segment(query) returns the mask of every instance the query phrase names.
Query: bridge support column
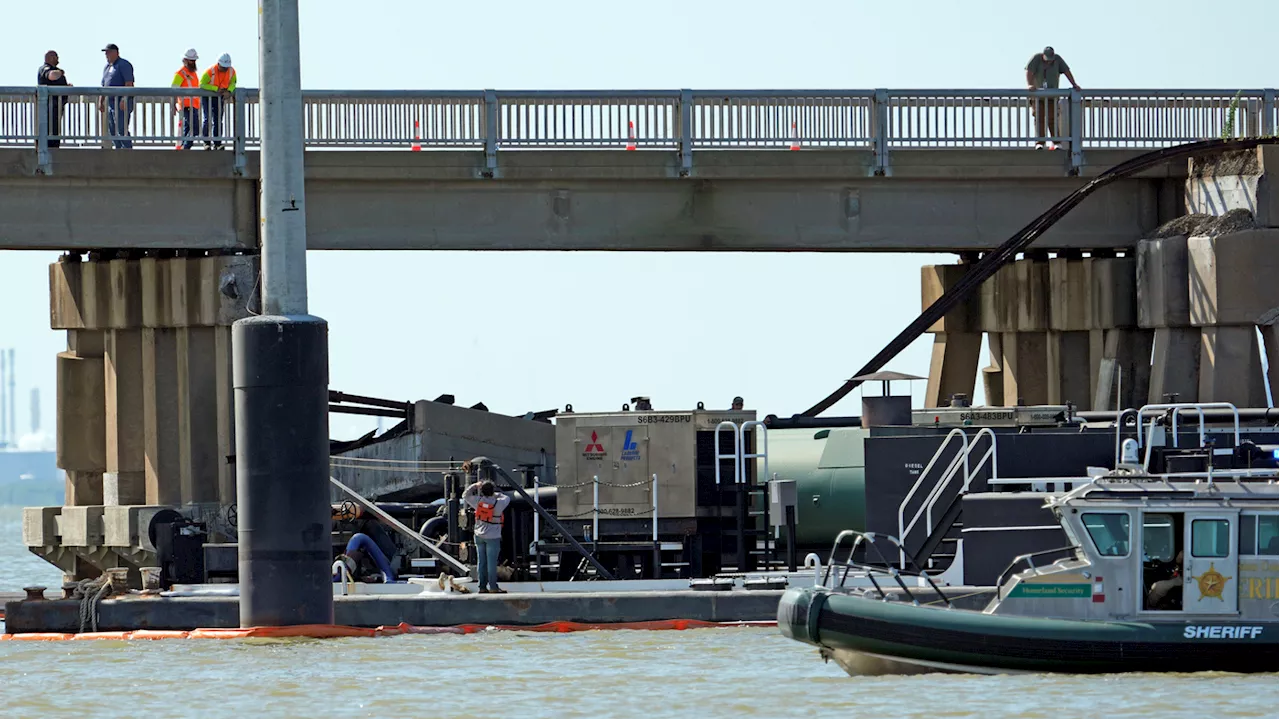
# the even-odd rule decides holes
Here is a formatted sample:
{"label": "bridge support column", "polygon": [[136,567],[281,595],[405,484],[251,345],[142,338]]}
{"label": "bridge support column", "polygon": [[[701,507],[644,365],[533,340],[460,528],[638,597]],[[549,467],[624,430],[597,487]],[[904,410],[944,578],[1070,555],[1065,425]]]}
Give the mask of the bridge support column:
{"label": "bridge support column", "polygon": [[924,406],[933,407],[947,406],[952,396],[958,394],[972,397],[975,375],[981,350],[982,334],[965,332],[935,333]]}
{"label": "bridge support column", "polygon": [[1140,241],[1137,252],[1138,304],[1137,311],[1140,326],[1154,330],[1151,376],[1146,403],[1161,403],[1175,394],[1179,402],[1196,402],[1198,397],[1199,333],[1189,325],[1187,236],[1179,235]]}
{"label": "bridge support column", "polygon": [[[1276,260],[1280,214],[1276,188],[1280,168],[1275,145],[1190,162],[1183,196],[1187,211],[1218,216],[1234,214],[1228,228],[1215,223],[1187,228],[1189,235],[1143,240],[1138,247],[1139,325],[1155,329],[1155,347],[1149,400],[1154,402],[1176,393],[1179,401],[1228,401],[1241,406],[1264,406],[1268,382],[1275,388],[1275,345],[1276,289],[1280,273]],[[1257,333],[1260,327],[1268,356],[1270,376],[1262,375]],[[1247,211],[1257,229],[1240,229]]]}
{"label": "bridge support column", "polygon": [[[935,334],[925,399],[925,407],[947,406],[952,396],[956,394],[972,395],[982,341],[982,332],[975,331],[977,302],[972,301],[962,304],[932,326],[928,331]],[[963,264],[924,266],[921,271],[922,305],[928,306],[963,277],[969,266]]]}
{"label": "bridge support column", "polygon": [[[233,452],[230,323],[245,317],[256,274],[256,258],[242,256],[99,259],[91,255],[89,262],[68,258],[50,266],[51,327],[67,330],[68,351],[58,354],[58,466],[67,471],[67,506],[167,506],[207,515],[211,509],[235,502],[234,479],[227,459]],[[73,579],[91,575],[117,561],[116,554],[138,551],[124,539],[118,550],[87,554],[71,568]],[[61,567],[65,552],[54,546],[44,554]],[[65,521],[73,524],[90,515],[82,512]],[[92,531],[75,524],[74,532]]]}
{"label": "bridge support column", "polygon": [[[1004,267],[980,289],[978,314],[981,330],[988,333],[989,345],[999,351],[1001,405],[1014,405],[1018,403],[1041,404],[1047,401],[1050,381],[1048,347],[1050,274],[1048,262],[1038,258],[1016,261]],[[998,340],[993,343],[990,338],[998,336]]]}
{"label": "bridge support column", "polygon": [[327,323],[308,314],[306,275],[307,238],[297,0],[259,0],[259,54],[263,83],[260,91],[262,163],[261,234],[263,315],[233,324],[233,379],[235,395],[240,597],[239,612],[241,626],[280,626],[333,622],[329,493],[328,386]]}
{"label": "bridge support column", "polygon": [[1262,327],[1263,344],[1268,365],[1268,381],[1273,405],[1280,406],[1280,324],[1273,317],[1271,323]]}
{"label": "bridge support column", "polygon": [[1010,332],[1001,337],[1004,399],[1007,405],[1024,404],[1029,405],[1044,404],[1048,402],[1049,390],[1047,332]]}
{"label": "bridge support column", "polygon": [[106,468],[103,369],[104,339],[102,331],[86,328],[85,314],[92,319],[96,308],[86,308],[81,300],[84,287],[85,264],[76,257],[69,257],[50,266],[49,271],[51,315],[55,328],[67,329],[67,351],[57,354],[56,440],[57,466],[66,472],[65,504],[69,506],[102,504],[103,499],[103,473]]}
{"label": "bridge support column", "polygon": [[[1137,331],[1135,259],[1104,253],[1088,258],[1078,252],[1055,258],[1018,260],[1000,271],[979,290],[977,303],[969,315],[947,316],[944,326],[931,328],[938,333],[929,386],[952,382],[957,386],[968,380],[948,377],[949,368],[937,359],[944,336],[949,344],[954,326],[976,335],[986,332],[991,364],[982,369],[982,380],[988,406],[1071,402],[1079,408],[1109,409],[1115,402],[1115,388],[1118,380],[1125,399],[1137,398],[1137,406],[1146,401],[1150,332]],[[922,277],[922,301],[926,307],[963,274],[964,266],[926,267]],[[945,400],[945,396],[931,390],[927,400]]]}
{"label": "bridge support column", "polygon": [[57,466],[66,472],[66,506],[100,505],[103,501],[103,473],[106,469],[105,444],[105,398],[101,332],[77,330],[70,333],[69,350],[57,355]]}
{"label": "bridge support column", "polygon": [[143,330],[143,361],[146,380],[144,392],[145,505],[175,506],[183,502],[180,479],[180,450],[177,349],[177,329],[164,327],[148,327]]}
{"label": "bridge support column", "polygon": [[[139,260],[115,259],[105,263],[110,283],[106,289],[109,314],[107,323],[111,329],[105,330],[106,450],[106,473],[104,477],[104,504],[113,506],[142,504],[145,500],[145,454],[143,425],[137,421],[143,412],[145,378],[142,357],[142,301],[141,268]],[[101,271],[105,264],[96,263]]]}
{"label": "bridge support column", "polygon": [[997,333],[986,334],[990,364],[981,370],[985,401],[986,406],[1005,406],[1003,374],[1003,352],[1001,335]]}
{"label": "bridge support column", "polygon": [[1190,323],[1200,329],[1199,396],[1250,407],[1265,406],[1267,379],[1262,370],[1256,327],[1273,320],[1276,313],[1276,289],[1280,284],[1280,268],[1277,263],[1276,249],[1280,242],[1280,229],[1256,229],[1210,237],[1191,237],[1188,241],[1188,283]]}
{"label": "bridge support column", "polygon": [[1094,313],[1093,258],[1081,258],[1078,253],[1075,257],[1060,257],[1048,260],[1049,282],[1047,299],[1049,330],[1046,340],[1047,378],[1047,402],[1051,404],[1063,404],[1070,402],[1081,408],[1089,406],[1093,396],[1093,385],[1096,381],[1096,366],[1091,364],[1089,331],[1093,328]]}
{"label": "bridge support column", "polygon": [[1070,402],[1080,409],[1089,406],[1093,396],[1093,384],[1098,376],[1090,361],[1090,339],[1088,331],[1052,332],[1047,333],[1046,345],[1047,373],[1047,403],[1052,404],[1063,404]]}
{"label": "bridge support column", "polygon": [[215,503],[219,498],[219,468],[226,461],[219,462],[217,395],[217,364],[215,334],[214,327],[185,327],[177,330],[176,344],[178,385],[178,416],[180,480],[183,502],[191,504]]}
{"label": "bridge support column", "polygon": [[1231,402],[1239,407],[1251,407],[1266,406],[1265,376],[1262,370],[1255,328],[1251,326],[1215,326],[1203,328],[1200,333],[1200,365],[1198,389],[1200,397],[1213,397],[1215,401]]}
{"label": "bridge support column", "polygon": [[1092,409],[1101,411],[1140,407],[1148,402],[1147,398],[1151,379],[1152,331],[1139,329],[1115,329],[1102,331],[1102,340],[1093,349],[1097,350],[1098,379],[1094,391]]}
{"label": "bridge support column", "polygon": [[144,424],[137,421],[142,415],[145,404],[142,330],[136,326],[131,329],[114,329],[106,332],[105,375],[106,403],[106,474],[104,478],[104,504],[114,506],[143,504],[146,500],[145,468],[146,463]]}

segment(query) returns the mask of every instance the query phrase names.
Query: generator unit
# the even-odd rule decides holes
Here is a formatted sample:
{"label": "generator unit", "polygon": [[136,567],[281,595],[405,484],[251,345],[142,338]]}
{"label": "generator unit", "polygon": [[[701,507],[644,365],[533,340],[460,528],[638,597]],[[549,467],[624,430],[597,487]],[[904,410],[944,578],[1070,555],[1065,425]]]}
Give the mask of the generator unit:
{"label": "generator unit", "polygon": [[765,428],[752,410],[708,410],[700,407],[683,411],[629,410],[601,413],[562,412],[556,416],[557,519],[579,540],[590,546],[601,559],[614,558],[622,575],[706,577],[730,566],[744,572],[755,567],[761,550],[752,538],[766,535],[759,509],[768,503],[763,493],[767,458]]}

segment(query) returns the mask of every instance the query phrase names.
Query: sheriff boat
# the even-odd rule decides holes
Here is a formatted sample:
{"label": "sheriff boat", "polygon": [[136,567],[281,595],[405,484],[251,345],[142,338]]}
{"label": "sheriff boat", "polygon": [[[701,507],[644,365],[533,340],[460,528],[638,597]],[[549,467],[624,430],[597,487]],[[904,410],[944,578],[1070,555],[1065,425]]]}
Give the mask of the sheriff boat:
{"label": "sheriff boat", "polygon": [[[1071,490],[1048,498],[1046,503],[1061,524],[1071,547],[1019,556],[1001,576],[990,602],[981,610],[958,609],[938,590],[930,594],[903,580],[897,570],[853,562],[854,549],[894,539],[846,530],[835,545],[852,540],[845,563],[830,562],[823,585],[788,590],[779,604],[778,623],[784,635],[813,645],[851,674],[945,672],[1000,673],[1035,672],[1098,673],[1127,672],[1275,672],[1278,662],[1278,491],[1276,468],[1213,470],[1211,461],[1206,471],[1149,475],[1142,464],[1124,464]],[[853,569],[880,574],[881,582],[871,589],[843,589],[839,577]]]}

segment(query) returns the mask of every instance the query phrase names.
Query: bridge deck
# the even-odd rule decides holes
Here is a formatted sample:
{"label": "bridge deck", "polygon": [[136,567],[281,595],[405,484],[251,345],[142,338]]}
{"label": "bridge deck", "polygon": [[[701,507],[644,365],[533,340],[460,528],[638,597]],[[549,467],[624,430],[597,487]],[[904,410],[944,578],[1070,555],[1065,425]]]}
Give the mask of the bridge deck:
{"label": "bridge deck", "polygon": [[[893,176],[876,176],[874,152],[842,149],[793,152],[770,150],[700,151],[694,176],[682,177],[679,154],[671,151],[529,150],[504,154],[499,175],[487,178],[483,151],[309,151],[306,155],[308,236],[310,249],[781,251],[965,251],[991,248],[1097,172],[1139,154],[1143,150],[1092,150],[1079,178],[1066,175],[1066,153],[1023,149],[906,149],[893,151]],[[227,249],[256,247],[258,157],[249,151],[242,175],[236,173],[231,152],[53,150],[55,175],[37,175],[35,149],[0,149],[0,249]],[[1036,243],[1043,249],[1128,247],[1176,209],[1186,167],[1168,167],[1105,188]]]}

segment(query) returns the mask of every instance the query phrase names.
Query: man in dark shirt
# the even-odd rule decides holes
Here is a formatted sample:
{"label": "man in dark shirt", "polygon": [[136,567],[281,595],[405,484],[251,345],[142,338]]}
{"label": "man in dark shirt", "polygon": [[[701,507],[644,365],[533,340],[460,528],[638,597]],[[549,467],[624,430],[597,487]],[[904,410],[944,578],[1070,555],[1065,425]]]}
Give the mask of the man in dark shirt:
{"label": "man in dark shirt", "polygon": [[[134,108],[134,97],[109,97],[110,103],[106,106],[108,131],[112,138],[113,146],[119,149],[132,149],[132,143],[128,130],[131,112]],[[134,71],[130,62],[120,57],[118,45],[112,43],[105,46],[103,50],[107,60],[102,79],[102,87],[134,87]],[[105,105],[100,99],[100,109]]]}
{"label": "man in dark shirt", "polygon": [[[44,56],[45,63],[38,70],[37,84],[43,86],[72,86],[67,80],[64,71],[58,68],[59,57],[56,51],[49,50]],[[50,97],[48,115],[48,132],[50,136],[47,147],[54,148],[60,147],[61,123],[61,111],[67,100],[66,96]]]}
{"label": "man in dark shirt", "polygon": [[[1033,56],[1025,67],[1027,88],[1031,91],[1050,89],[1058,89],[1060,75],[1065,75],[1074,89],[1079,90],[1080,86],[1076,83],[1069,67],[1063,58],[1057,55],[1052,47],[1045,47],[1042,52]],[[1041,138],[1057,136],[1056,102],[1051,98],[1031,98],[1031,104],[1036,120],[1037,141],[1035,147],[1041,150],[1044,146]],[[1054,142],[1049,140],[1049,149],[1056,149]]]}

